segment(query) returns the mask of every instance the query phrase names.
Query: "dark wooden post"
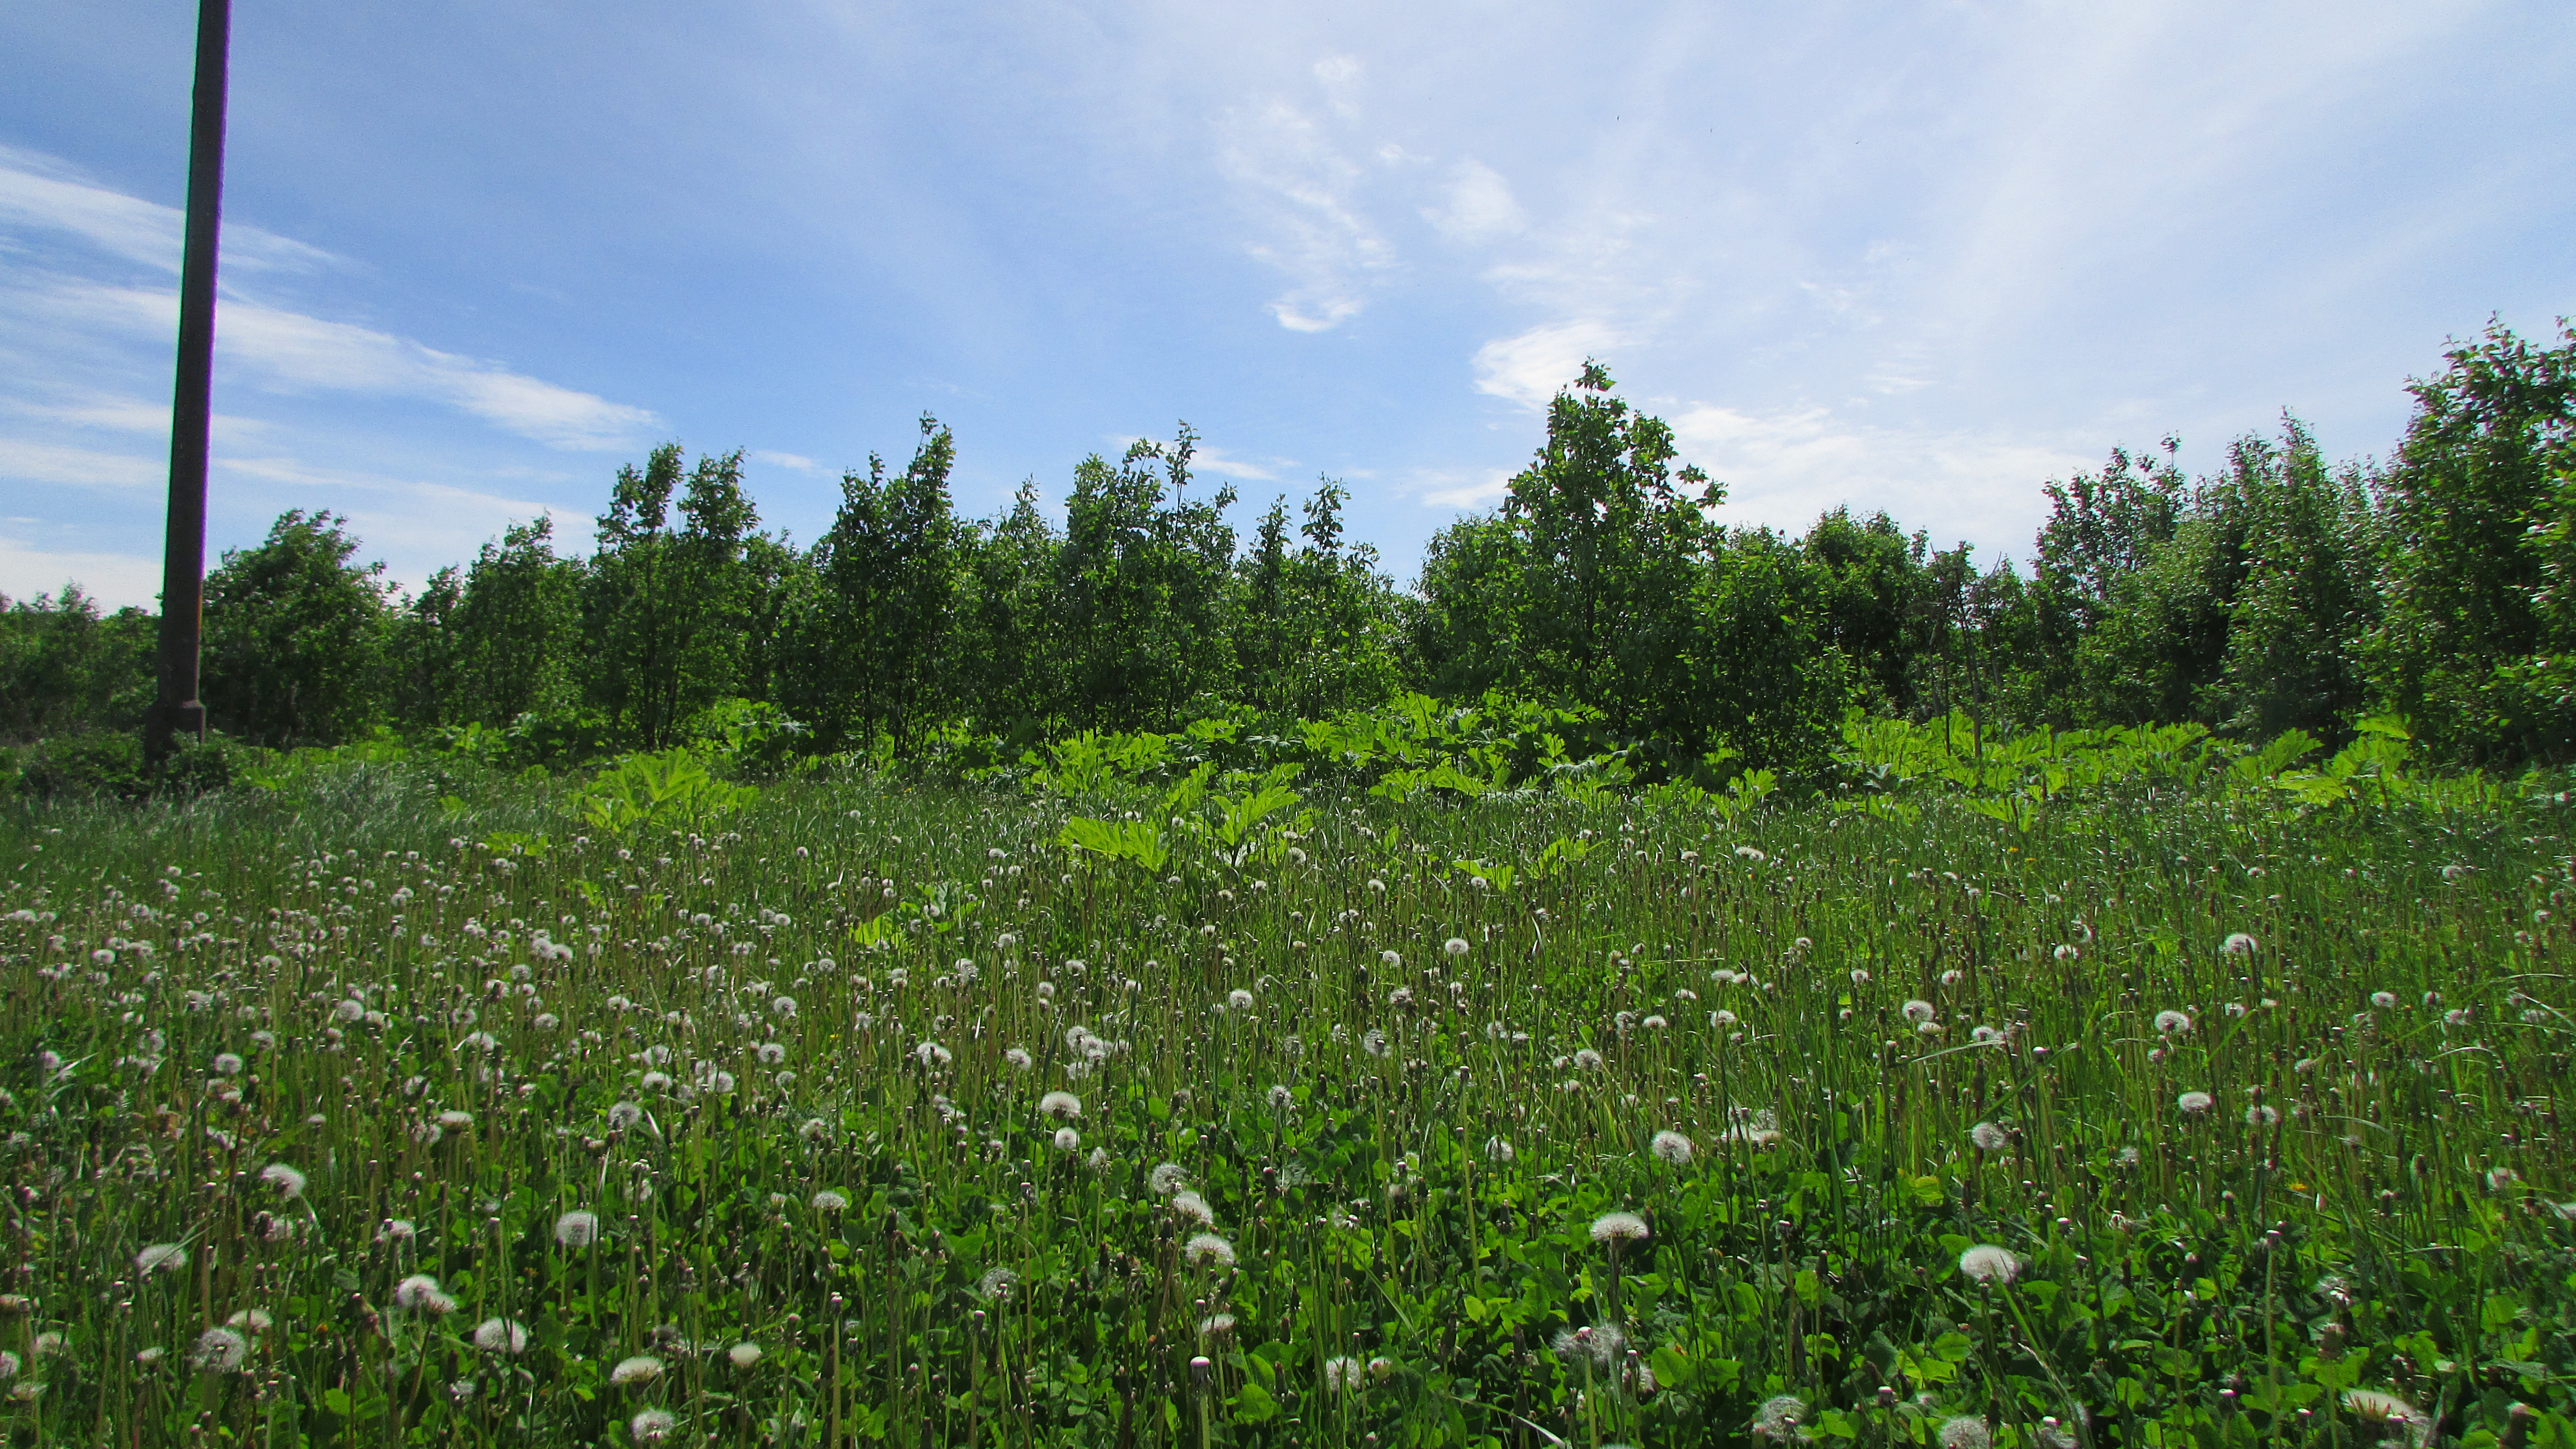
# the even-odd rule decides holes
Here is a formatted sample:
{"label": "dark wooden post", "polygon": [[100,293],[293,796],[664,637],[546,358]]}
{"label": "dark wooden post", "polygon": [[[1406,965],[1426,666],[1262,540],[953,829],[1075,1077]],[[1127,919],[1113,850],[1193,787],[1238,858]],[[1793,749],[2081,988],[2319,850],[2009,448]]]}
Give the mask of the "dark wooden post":
{"label": "dark wooden post", "polygon": [[228,66],[229,0],[200,0],[182,276],[158,663],[158,694],[144,732],[147,758],[156,763],[168,757],[181,734],[202,741],[207,723],[199,692],[211,376]]}

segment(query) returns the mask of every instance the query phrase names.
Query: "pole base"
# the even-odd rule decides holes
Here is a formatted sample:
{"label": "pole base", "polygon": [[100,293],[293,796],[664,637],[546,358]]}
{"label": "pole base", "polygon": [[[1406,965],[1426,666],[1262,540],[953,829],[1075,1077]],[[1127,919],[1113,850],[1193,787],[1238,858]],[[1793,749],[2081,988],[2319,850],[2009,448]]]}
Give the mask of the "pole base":
{"label": "pole base", "polygon": [[181,741],[202,745],[206,735],[206,713],[201,701],[192,700],[177,704],[154,704],[147,716],[144,744],[147,764],[156,765],[167,759]]}

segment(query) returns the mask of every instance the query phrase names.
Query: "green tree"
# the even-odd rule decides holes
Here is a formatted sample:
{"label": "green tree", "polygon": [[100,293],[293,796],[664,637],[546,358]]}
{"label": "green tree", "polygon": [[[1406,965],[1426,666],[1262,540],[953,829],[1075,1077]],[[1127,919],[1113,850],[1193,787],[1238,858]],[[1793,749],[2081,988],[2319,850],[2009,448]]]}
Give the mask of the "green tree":
{"label": "green tree", "polygon": [[156,617],[131,606],[103,616],[97,603],[75,584],[66,584],[59,593],[15,602],[0,594],[0,742],[127,728],[137,723],[152,694]]}
{"label": "green tree", "polygon": [[1236,653],[1240,675],[1238,698],[1259,710],[1305,718],[1322,718],[1339,711],[1382,703],[1399,688],[1398,633],[1391,582],[1379,572],[1374,549],[1344,545],[1342,511],[1350,494],[1339,483],[1326,479],[1304,506],[1299,545],[1290,548],[1284,497],[1263,515],[1240,571]]}
{"label": "green tree", "polygon": [[505,725],[528,713],[551,715],[569,710],[577,701],[581,579],[580,566],[553,553],[551,518],[541,516],[527,523],[509,525],[497,541],[486,541],[468,570],[447,623],[457,642],[458,670],[449,716],[452,721]]}
{"label": "green tree", "polygon": [[946,703],[951,665],[948,650],[959,571],[962,533],[954,517],[947,481],[955,459],[954,435],[925,414],[916,452],[903,473],[889,477],[883,458],[871,455],[867,473],[844,475],[842,503],[831,528],[814,550],[813,563],[827,599],[828,627],[816,673],[831,682],[832,694],[817,721],[831,738],[890,736],[897,753],[910,753]]}
{"label": "green tree", "polygon": [[1192,717],[1194,704],[1223,699],[1233,674],[1231,592],[1235,538],[1221,517],[1237,498],[1232,487],[1220,487],[1208,503],[1187,498],[1196,435],[1183,423],[1173,444],[1139,439],[1114,467],[1095,455],[1077,468],[1062,547],[1055,553],[1070,710],[1079,724],[1104,729],[1175,729]]}
{"label": "green tree", "polygon": [[272,746],[327,745],[357,737],[381,720],[386,697],[384,663],[387,611],[381,564],[353,564],[359,543],[333,513],[295,510],[278,517],[263,542],[253,548],[228,550],[206,580],[201,692],[212,728]]}
{"label": "green tree", "polygon": [[2558,348],[2539,347],[2492,322],[2481,339],[2452,346],[2442,375],[2409,384],[2416,403],[2405,438],[2384,482],[2385,615],[2367,650],[2369,671],[2383,698],[2413,720],[2418,736],[2454,759],[2567,758],[2576,735],[2576,715],[2569,712],[2563,584],[2553,569],[2564,545],[2569,451],[2576,428],[2576,331],[2563,324]]}
{"label": "green tree", "polygon": [[1822,571],[1825,591],[1824,640],[1842,651],[1869,706],[1879,711],[1903,716],[1916,712],[1917,661],[1929,647],[1934,629],[1932,614],[1934,583],[1926,565],[1927,536],[1919,531],[1909,538],[1884,511],[1857,522],[1844,507],[1820,517],[1802,542],[1806,559]]}
{"label": "green tree", "polygon": [[[758,516],[741,486],[741,453],[705,456],[682,478],[683,451],[676,442],[654,450],[645,468],[621,467],[585,583],[583,602],[587,700],[603,714],[616,738],[643,749],[660,749],[679,739],[682,726],[700,710],[739,693],[751,646],[749,624],[762,603],[745,548]],[[679,492],[680,527],[669,526],[673,492]]]}

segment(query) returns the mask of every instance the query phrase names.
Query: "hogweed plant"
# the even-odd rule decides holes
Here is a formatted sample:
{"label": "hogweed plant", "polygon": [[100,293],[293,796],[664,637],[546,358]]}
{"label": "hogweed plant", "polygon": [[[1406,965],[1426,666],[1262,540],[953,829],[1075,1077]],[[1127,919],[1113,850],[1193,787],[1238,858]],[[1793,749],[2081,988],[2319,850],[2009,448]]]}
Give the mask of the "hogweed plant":
{"label": "hogweed plant", "polygon": [[2570,1069],[2565,807],[2543,796],[2467,813],[2402,799],[2323,812],[2163,783],[2055,801],[2039,828],[1932,800],[1902,813],[1611,795],[1300,799],[1229,833],[1177,830],[1150,863],[1064,844],[1068,801],[1006,792],[809,781],[774,787],[699,830],[589,822],[537,783],[476,803],[378,769],[299,801],[224,793],[183,806],[22,806],[0,839],[0,1103],[8,1256],[0,1265],[0,1416],[16,1443],[1654,1445],[1742,1441],[1934,1445],[2569,1443],[2576,1432],[2576,1179],[2556,1112]]}

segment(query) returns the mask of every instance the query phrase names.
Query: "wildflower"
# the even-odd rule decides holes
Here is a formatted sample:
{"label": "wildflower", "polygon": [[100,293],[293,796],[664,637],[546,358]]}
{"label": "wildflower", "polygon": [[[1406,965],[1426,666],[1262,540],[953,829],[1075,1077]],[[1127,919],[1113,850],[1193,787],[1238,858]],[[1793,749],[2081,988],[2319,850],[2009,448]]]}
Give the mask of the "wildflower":
{"label": "wildflower", "polygon": [[1294,1095],[1292,1090],[1284,1084],[1276,1084],[1267,1092],[1267,1100],[1272,1108],[1286,1111],[1294,1106]]}
{"label": "wildflower", "polygon": [[2249,934],[2241,932],[2229,934],[2224,940],[2221,947],[2223,953],[2233,955],[2251,955],[2258,949],[2256,939]]}
{"label": "wildflower", "polygon": [[764,1350],[755,1343],[747,1341],[738,1343],[727,1350],[728,1360],[739,1370],[750,1370],[764,1355]]}
{"label": "wildflower", "polygon": [[332,1020],[343,1024],[356,1022],[365,1014],[364,1004],[357,1000],[344,998],[334,1004],[331,1014]]}
{"label": "wildflower", "polygon": [[1238,988],[1228,992],[1227,1003],[1228,1009],[1235,1011],[1249,1010],[1254,1004],[1254,997],[1250,991]]}
{"label": "wildflower", "polygon": [[600,1220],[596,1214],[581,1210],[572,1210],[559,1216],[554,1227],[554,1236],[559,1245],[574,1249],[586,1248],[596,1242],[600,1235]]}
{"label": "wildflower", "polygon": [[2499,1166],[2488,1171],[2484,1177],[2491,1191],[2504,1192],[2520,1181],[2519,1174],[2509,1167]]}
{"label": "wildflower", "polygon": [[[630,1436],[639,1443],[648,1444],[659,1443],[668,1438],[674,1430],[676,1422],[673,1415],[664,1410],[647,1408],[636,1413],[629,1422]],[[621,1372],[626,1365],[620,1364]]]}
{"label": "wildflower", "polygon": [[1095,1147],[1086,1161],[1086,1167],[1095,1174],[1105,1172],[1110,1164],[1111,1160],[1104,1147]]}
{"label": "wildflower", "polygon": [[1168,1196],[1180,1189],[1186,1181],[1186,1171],[1175,1163],[1166,1162],[1157,1165],[1149,1176],[1149,1186],[1156,1195]]}
{"label": "wildflower", "polygon": [[1005,1061],[1014,1068],[1021,1071],[1030,1070],[1033,1066],[1033,1056],[1023,1048],[1014,1047],[1007,1050],[1004,1054]]}
{"label": "wildflower", "polygon": [[2006,1129],[1991,1121],[1980,1121],[1972,1126],[1969,1133],[1972,1144],[1982,1152],[2001,1152],[2009,1146],[2010,1136]]}
{"label": "wildflower", "polygon": [[1614,1211],[1602,1215],[1594,1220],[1589,1229],[1590,1237],[1596,1242],[1614,1243],[1648,1238],[1650,1234],[1646,1222],[1635,1214]]}
{"label": "wildflower", "polygon": [[1041,1114],[1066,1119],[1076,1119],[1082,1115],[1083,1108],[1080,1099],[1068,1091],[1056,1090],[1044,1094],[1039,1101],[1038,1108]]}
{"label": "wildflower", "polygon": [[2177,1100],[2178,1107],[2186,1114],[2199,1115],[2208,1112],[2214,1104],[2214,1098],[2207,1092],[2194,1090],[2181,1093]]}
{"label": "wildflower", "polygon": [[444,1130],[461,1131],[470,1128],[473,1123],[473,1115],[464,1111],[451,1109],[438,1114],[437,1121]]}
{"label": "wildflower", "polygon": [[390,1219],[385,1222],[378,1235],[378,1241],[398,1243],[407,1243],[416,1236],[416,1226],[408,1220]]}
{"label": "wildflower", "polygon": [[2373,992],[2369,998],[2371,1006],[2377,1009],[2393,1009],[2397,1004],[2397,998],[2393,993],[2385,991]]}
{"label": "wildflower", "polygon": [[1778,1395],[1767,1400],[1758,1408],[1751,1430],[1756,1437],[1786,1441],[1795,1439],[1808,1411],[1807,1405],[1795,1395]]}
{"label": "wildflower", "polygon": [[1977,1282],[2009,1282],[2019,1275],[2022,1264],[2009,1250],[1996,1245],[1982,1244],[1967,1249],[1959,1256],[1959,1269],[1964,1275]]}
{"label": "wildflower", "polygon": [[2280,1115],[2277,1109],[2268,1104],[2254,1104],[2248,1106],[2245,1112],[2245,1122],[2250,1127],[2263,1127],[2277,1125]]}
{"label": "wildflower", "polygon": [[227,1321],[227,1326],[255,1333],[264,1332],[273,1327],[274,1321],[271,1315],[263,1309],[252,1308],[235,1312]]}
{"label": "wildflower", "polygon": [[403,1279],[395,1286],[394,1301],[398,1308],[442,1315],[453,1311],[457,1305],[454,1299],[442,1292],[436,1278],[426,1274],[415,1274]]}
{"label": "wildflower", "polygon": [[631,1101],[619,1101],[611,1106],[606,1115],[607,1126],[611,1132],[623,1131],[633,1127],[643,1119],[644,1111],[639,1104]]}
{"label": "wildflower", "polygon": [[1444,941],[1443,952],[1453,958],[1462,958],[1470,951],[1469,943],[1463,939],[1454,937]]}
{"label": "wildflower", "polygon": [[1382,1355],[1371,1359],[1367,1365],[1367,1370],[1371,1377],[1383,1382],[1391,1378],[1395,1370],[1395,1363]]}
{"label": "wildflower", "polygon": [[1586,1047],[1575,1052],[1572,1057],[1572,1065],[1579,1069],[1588,1070],[1601,1070],[1604,1064],[1604,1058],[1599,1051]]}
{"label": "wildflower", "polygon": [[1735,856],[1756,863],[1760,863],[1767,860],[1767,855],[1759,849],[1748,845],[1740,845],[1734,848]]}
{"label": "wildflower", "polygon": [[1360,1043],[1364,1051],[1374,1057],[1384,1057],[1389,1053],[1386,1035],[1382,1030],[1373,1028],[1363,1035]]}
{"label": "wildflower", "polygon": [[539,1032],[551,1032],[558,1029],[561,1024],[560,1018],[551,1012],[540,1014],[534,1018],[532,1024]]}
{"label": "wildflower", "polygon": [[1171,1206],[1176,1214],[1202,1227],[1212,1227],[1215,1219],[1212,1209],[1197,1192],[1186,1190],[1178,1190],[1172,1195]]}
{"label": "wildflower", "polygon": [[1688,1164],[1694,1155],[1695,1145],[1689,1137],[1679,1132],[1668,1129],[1657,1132],[1651,1140],[1650,1150],[1655,1157],[1671,1165],[1679,1166]]}
{"label": "wildflower", "polygon": [[498,1316],[484,1321],[474,1330],[473,1343],[477,1349],[487,1353],[519,1354],[525,1352],[528,1336],[525,1326]]}
{"label": "wildflower", "polygon": [[1220,1338],[1230,1335],[1234,1330],[1237,1322],[1234,1316],[1228,1313],[1219,1312],[1201,1320],[1197,1329],[1203,1337]]}
{"label": "wildflower", "polygon": [[1008,1300],[1016,1288],[1020,1277],[1011,1268],[997,1266],[984,1273],[978,1280],[976,1290],[979,1296],[990,1302],[1000,1303]]}
{"label": "wildflower", "polygon": [[784,1062],[788,1051],[783,1044],[772,1041],[761,1043],[756,1049],[755,1056],[762,1065],[776,1066]]}
{"label": "wildflower", "polygon": [[226,1373],[238,1371],[247,1359],[248,1343],[242,1334],[226,1327],[210,1327],[201,1333],[190,1352],[190,1363],[205,1372]]}
{"label": "wildflower", "polygon": [[836,1190],[826,1188],[817,1191],[810,1200],[810,1207],[817,1212],[836,1212],[844,1210],[849,1206],[849,1200],[846,1195]]}
{"label": "wildflower", "polygon": [[782,995],[773,998],[768,1007],[773,1014],[783,1019],[793,1019],[798,1013],[798,1004],[793,997]]}
{"label": "wildflower", "polygon": [[135,1258],[138,1275],[147,1278],[155,1272],[166,1270],[176,1272],[185,1268],[190,1261],[185,1247],[175,1243],[163,1243],[146,1246]]}
{"label": "wildflower", "polygon": [[1232,1266],[1236,1260],[1234,1249],[1227,1240],[1211,1232],[1203,1232],[1190,1237],[1184,1248],[1185,1259],[1193,1265]]}
{"label": "wildflower", "polygon": [[1908,999],[1900,1009],[1901,1013],[1907,1020],[1918,1023],[1927,1023],[1933,1020],[1936,1015],[1936,1009],[1931,1002],[1919,999]]}
{"label": "wildflower", "polygon": [[648,1384],[660,1378],[666,1367],[660,1359],[647,1355],[638,1355],[621,1360],[611,1371],[610,1380],[613,1384],[624,1385],[643,1383]]}
{"label": "wildflower", "polygon": [[1560,1356],[1572,1362],[1589,1363],[1595,1370],[1606,1370],[1617,1364],[1626,1346],[1624,1335],[1616,1326],[1607,1323],[1559,1331],[1552,1341],[1552,1347]]}
{"label": "wildflower", "polygon": [[673,1078],[668,1074],[659,1070],[652,1070],[644,1073],[639,1080],[638,1085],[640,1090],[647,1093],[656,1093],[669,1090],[673,1085]]}
{"label": "wildflower", "polygon": [[1988,1449],[1992,1442],[1990,1429],[1981,1417],[1961,1416],[1952,1418],[1943,1423],[1938,1432],[1938,1441],[1942,1449]]}
{"label": "wildflower", "polygon": [[1053,1135],[1053,1145],[1057,1151],[1070,1154],[1078,1150],[1080,1145],[1080,1134],[1076,1129],[1067,1126],[1058,1128]]}
{"label": "wildflower", "polygon": [[241,1074],[245,1068],[244,1059],[237,1054],[226,1052],[217,1054],[212,1060],[211,1069],[216,1075],[229,1077]]}
{"label": "wildflower", "polygon": [[935,1042],[923,1041],[914,1048],[913,1054],[921,1066],[935,1068],[947,1066],[953,1059],[952,1053]]}
{"label": "wildflower", "polygon": [[1391,969],[1400,967],[1402,963],[1402,956],[1397,952],[1390,949],[1381,952],[1380,960],[1383,965]]}
{"label": "wildflower", "polygon": [[2425,1423],[2422,1412],[2407,1401],[2393,1394],[2374,1390],[2356,1388],[2347,1390],[2343,1396],[2343,1405],[2357,1417],[2371,1423],[2413,1427]]}
{"label": "wildflower", "polygon": [[1323,1366],[1324,1381],[1328,1389],[1343,1392],[1355,1391],[1360,1387],[1361,1363],[1355,1358],[1344,1355],[1328,1359]]}
{"label": "wildflower", "polygon": [[1970,1036],[1971,1043],[1978,1046],[1999,1045],[2005,1040],[2005,1032],[1991,1025],[1979,1025],[1972,1029]]}
{"label": "wildflower", "polygon": [[1499,1164],[1506,1164],[1514,1160],[1515,1152],[1511,1142],[1500,1136],[1489,1137],[1483,1149],[1489,1161]]}
{"label": "wildflower", "polygon": [[[165,1355],[165,1350],[157,1345],[151,1345],[137,1351],[135,1357],[137,1363],[147,1368],[157,1365]],[[0,1373],[0,1378],[14,1377],[20,1367],[16,1355],[0,1351],[0,1368],[6,1371]]]}
{"label": "wildflower", "polygon": [[2179,1010],[2167,1009],[2157,1013],[2153,1020],[2154,1028],[2159,1034],[2169,1036],[2187,1033],[2193,1025],[2191,1016]]}

